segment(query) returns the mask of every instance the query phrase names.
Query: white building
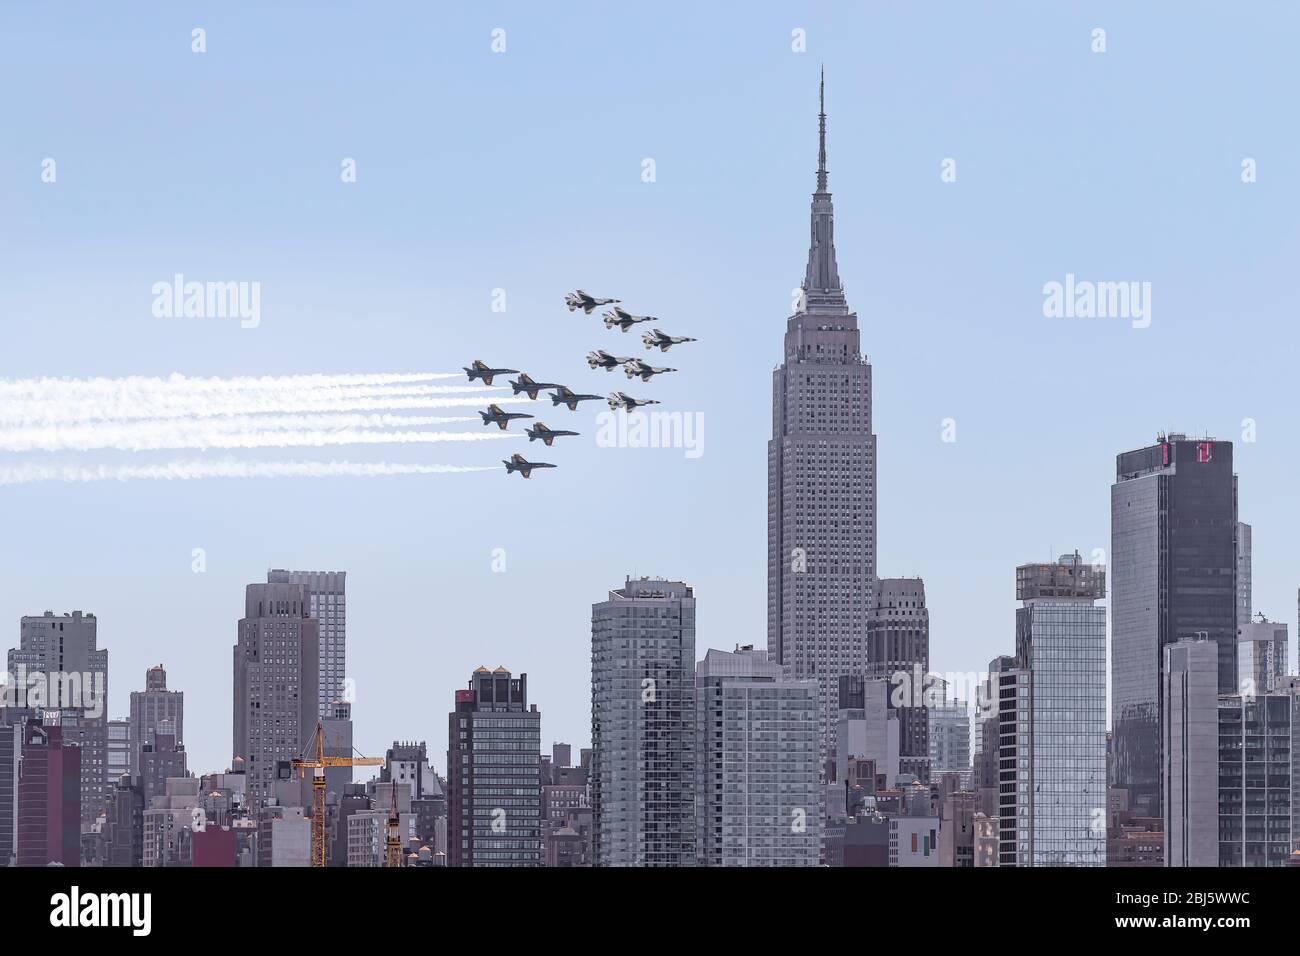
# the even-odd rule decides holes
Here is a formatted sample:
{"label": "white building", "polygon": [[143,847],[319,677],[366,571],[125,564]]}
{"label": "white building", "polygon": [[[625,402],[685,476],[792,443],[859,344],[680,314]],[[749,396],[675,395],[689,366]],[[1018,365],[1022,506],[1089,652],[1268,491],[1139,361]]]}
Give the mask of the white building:
{"label": "white building", "polygon": [[710,649],[696,671],[697,719],[697,835],[700,866],[817,866],[820,860],[823,828],[822,789],[820,782],[820,726],[817,682],[782,679],[782,666],[768,662],[766,652],[746,645],[731,653]]}

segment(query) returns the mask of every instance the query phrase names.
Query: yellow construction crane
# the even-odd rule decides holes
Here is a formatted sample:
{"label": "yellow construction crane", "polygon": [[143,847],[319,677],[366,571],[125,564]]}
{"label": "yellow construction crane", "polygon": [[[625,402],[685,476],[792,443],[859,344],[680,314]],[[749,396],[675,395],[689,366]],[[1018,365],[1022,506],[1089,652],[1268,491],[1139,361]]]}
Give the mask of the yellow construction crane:
{"label": "yellow construction crane", "polygon": [[383,759],[358,756],[325,756],[322,723],[318,721],[314,737],[315,759],[293,759],[290,766],[298,771],[300,779],[304,778],[306,770],[311,769],[313,773],[312,784],[312,808],[311,837],[312,867],[326,867],[326,786],[325,769],[332,767],[376,766],[383,765]]}

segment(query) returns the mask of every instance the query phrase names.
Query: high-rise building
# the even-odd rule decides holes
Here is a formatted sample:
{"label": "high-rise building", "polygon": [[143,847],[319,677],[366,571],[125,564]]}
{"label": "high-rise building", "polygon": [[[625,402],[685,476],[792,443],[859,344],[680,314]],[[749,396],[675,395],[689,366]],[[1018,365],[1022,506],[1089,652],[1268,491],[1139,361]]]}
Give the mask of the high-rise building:
{"label": "high-rise building", "polygon": [[[426,742],[396,741],[385,755],[385,762],[380,774],[380,782],[394,782],[409,789],[411,797],[411,811],[415,820],[415,835],[426,844],[445,854],[445,831],[447,808],[447,799],[441,783],[428,759]],[[443,830],[444,838],[440,840],[437,833]]]}
{"label": "high-rise building", "polygon": [[1217,645],[1207,641],[1182,641],[1165,646],[1163,671],[1164,693],[1162,799],[1165,856],[1164,865],[1174,867],[1219,865],[1218,826],[1219,801],[1218,656]]}
{"label": "high-rise building", "polygon": [[[998,710],[996,731],[997,805],[996,823],[999,836],[998,866],[1031,866],[1033,862],[1030,825],[1032,800],[1030,766],[1033,745],[1029,729],[1032,718],[1032,702],[1030,696],[1031,674],[1016,661],[1012,665],[990,674]],[[986,730],[985,745],[992,746]]]}
{"label": "high-rise building", "polygon": [[170,721],[177,744],[184,744],[184,692],[167,690],[167,674],[162,664],[150,668],[146,673],[145,690],[130,692],[130,718],[132,753],[130,773],[139,773],[139,752],[142,747],[152,743],[152,737],[162,720]]}
{"label": "high-rise building", "polygon": [[[106,729],[106,772],[110,783],[114,787],[122,775],[131,773],[131,765],[132,757],[131,724],[129,720],[109,720]],[[109,798],[113,798],[113,792],[110,788]]]}
{"label": "high-rise building", "polygon": [[821,784],[819,703],[816,682],[783,680],[781,665],[768,661],[766,652],[746,645],[731,653],[710,649],[697,667],[697,832],[700,865],[758,867],[817,866],[821,858],[824,791]]}
{"label": "high-rise building", "polygon": [[1291,858],[1296,820],[1293,799],[1297,788],[1295,754],[1300,737],[1296,699],[1289,682],[1281,693],[1217,694],[1219,653],[1213,643],[1201,640],[1175,643],[1166,648],[1164,743],[1165,857],[1166,866],[1282,866]]}
{"label": "high-rise building", "polygon": [[151,802],[154,797],[166,794],[167,780],[189,776],[186,751],[172,732],[172,723],[168,720],[162,720],[151,735],[151,741],[142,748],[139,755],[140,769],[138,776],[140,787],[147,802]]}
{"label": "high-rise building", "polygon": [[118,777],[106,803],[105,819],[98,836],[97,856],[101,867],[141,867],[143,863],[143,815],[146,804],[143,793],[128,773]]}
{"label": "high-rise building", "polygon": [[890,681],[890,707],[898,714],[900,735],[900,772],[911,774],[928,783],[930,771],[928,700],[933,693],[929,675],[929,621],[923,581],[919,578],[889,578],[877,580],[868,624],[866,672],[870,677]]}
{"label": "high-rise building", "polygon": [[1237,489],[1231,441],[1193,440],[1173,433],[1150,446],[1117,455],[1117,479],[1111,490],[1112,542],[1111,574],[1112,784],[1129,789],[1130,807],[1138,817],[1160,817],[1162,753],[1161,749],[1163,648],[1170,643],[1202,637],[1216,643],[1219,694],[1236,693],[1237,608],[1240,599],[1237,577]]}
{"label": "high-rise building", "polygon": [[[97,647],[97,621],[94,615],[76,611],[61,616],[47,610],[42,616],[24,616],[20,622],[20,646],[8,652],[8,673],[14,675],[18,688],[29,688],[25,705],[41,710],[45,722],[60,725],[62,743],[80,747],[80,806],[83,824],[89,826],[102,810],[109,787],[108,764],[108,651]],[[43,693],[36,700],[32,675],[43,675]]]}
{"label": "high-rise building", "polygon": [[[351,703],[337,699],[330,703],[326,713],[321,718],[323,738],[322,742],[324,755],[334,757],[350,757],[355,753],[353,739],[353,725],[351,717]],[[353,768],[349,765],[325,768],[327,799],[331,804],[339,800],[353,777]]]}
{"label": "high-rise building", "polygon": [[788,678],[817,680],[822,698],[823,759],[834,756],[839,675],[863,675],[867,660],[867,629],[876,575],[876,438],[872,431],[871,367],[862,353],[856,313],[850,312],[838,272],[834,242],[832,197],[827,187],[824,93],[823,80],[816,189],[812,197],[810,251],[795,313],[787,320],[782,362],[773,373],[773,434],[768,446],[768,650],[770,658],[784,667]]}
{"label": "high-rise building", "polygon": [[1243,522],[1238,522],[1236,528],[1237,552],[1236,562],[1237,572],[1237,592],[1236,613],[1238,628],[1251,621],[1253,608],[1252,589],[1252,526]]}
{"label": "high-rise building", "polygon": [[9,720],[8,708],[0,708],[0,868],[11,865],[17,849],[17,815],[19,784],[19,770],[21,761],[24,719]]}
{"label": "high-rise building", "polygon": [[[1107,753],[1106,740],[1106,609],[1095,602],[1105,597],[1105,569],[1084,564],[1077,552],[1063,556],[1054,564],[1030,564],[1017,567],[1016,591],[1021,604],[1016,616],[1018,668],[1029,675],[1029,749],[1017,748],[1017,786],[1028,778],[1028,815],[1029,861],[1034,866],[1104,866],[1106,862]],[[1018,851],[1026,828],[1021,801],[1016,824]]]}
{"label": "high-rise building", "polygon": [[886,680],[843,674],[839,680],[838,700],[839,706],[835,761],[835,779],[841,788],[850,783],[849,765],[852,760],[870,761],[874,767],[873,775],[882,778],[886,786],[893,786],[900,772],[898,711],[889,707],[890,683]]}
{"label": "high-rise building", "polygon": [[628,579],[623,589],[609,591],[608,599],[592,607],[592,739],[591,778],[596,866],[687,866],[695,864],[696,773],[695,600],[693,589],[683,583],[651,578]]}
{"label": "high-rise building", "polygon": [[247,585],[245,615],[239,622],[237,643],[234,648],[233,755],[246,772],[246,798],[252,808],[259,806],[272,796],[280,764],[301,755],[314,734],[318,716],[316,693],[319,643],[318,622],[311,614],[306,587],[300,584],[270,583]]}
{"label": "high-rise building", "polygon": [[939,866],[954,868],[972,868],[975,864],[976,793],[968,791],[954,791],[946,795],[942,805],[938,844]]}
{"label": "high-rise building", "polygon": [[448,865],[479,867],[533,867],[542,865],[540,753],[540,714],[535,705],[528,705],[526,673],[514,678],[504,666],[492,671],[480,666],[472,676],[467,689],[456,691],[454,710],[449,714],[447,813]]}
{"label": "high-rise building", "polygon": [[971,737],[972,722],[969,704],[965,700],[944,698],[944,702],[928,705],[928,743],[931,775],[952,771],[970,771],[972,766]]}
{"label": "high-rise building", "polygon": [[1288,648],[1288,627],[1286,623],[1271,622],[1261,613],[1257,619],[1238,625],[1237,659],[1238,675],[1238,691],[1244,695],[1273,692],[1279,689],[1287,672]]}
{"label": "high-rise building", "polygon": [[63,726],[45,725],[34,719],[24,724],[21,745],[21,765],[18,785],[16,862],[18,866],[45,866],[52,863],[74,867],[80,865],[81,795],[84,788],[81,767],[82,747],[64,741]]}
{"label": "high-rise building", "polygon": [[303,585],[307,590],[309,615],[319,621],[318,676],[317,701],[318,717],[331,717],[334,701],[350,699],[346,684],[346,572],[295,571],[276,569],[268,572],[268,583],[292,584]]}
{"label": "high-rise building", "polygon": [[1296,789],[1293,755],[1300,736],[1297,732],[1295,698],[1285,693],[1221,695],[1218,701],[1218,811],[1219,867],[1283,866],[1289,862],[1295,839],[1292,802]]}

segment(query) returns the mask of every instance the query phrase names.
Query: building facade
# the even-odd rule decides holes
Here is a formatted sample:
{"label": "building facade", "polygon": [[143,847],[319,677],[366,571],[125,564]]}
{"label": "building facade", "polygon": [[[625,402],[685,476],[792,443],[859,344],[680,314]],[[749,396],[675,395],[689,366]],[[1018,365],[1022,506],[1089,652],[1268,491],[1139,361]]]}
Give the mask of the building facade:
{"label": "building facade", "polygon": [[923,581],[919,578],[886,578],[876,582],[874,601],[868,621],[867,675],[890,683],[890,707],[899,720],[900,773],[912,774],[925,783],[930,780],[929,713],[928,704],[935,695],[933,682],[929,675],[929,620]]}
{"label": "building facade", "polygon": [[[8,652],[8,672],[29,695],[22,705],[41,711],[43,721],[60,725],[62,742],[80,748],[80,805],[83,825],[88,827],[103,809],[110,785],[108,769],[108,650],[98,648],[96,615],[77,611],[59,616],[48,610],[39,616],[24,616],[20,622],[20,645]],[[39,692],[32,678],[38,674],[42,677]]]}
{"label": "building facade", "polygon": [[1162,799],[1165,867],[1218,866],[1219,765],[1218,706],[1218,652],[1216,644],[1205,641],[1183,641],[1165,646],[1164,694]]}
{"label": "building facade", "polygon": [[766,652],[746,645],[731,653],[710,649],[697,668],[697,832],[700,865],[763,867],[817,866],[821,859],[824,791],[821,783],[819,702],[816,682],[783,680],[781,666],[767,660]]}
{"label": "building facade", "polygon": [[823,87],[816,189],[812,197],[810,249],[795,313],[787,320],[782,361],[773,373],[772,434],[768,449],[768,653],[792,679],[818,681],[822,699],[823,759],[833,756],[839,676],[864,674],[867,660],[867,627],[876,575],[876,438],[872,431],[871,367],[862,353],[857,317],[848,307],[836,260],[832,197],[827,187],[824,97]]}
{"label": "building facade", "polygon": [[481,666],[473,673],[467,690],[456,691],[455,709],[449,714],[447,813],[448,865],[453,866],[488,867],[536,867],[542,864],[540,752],[540,711],[527,703],[527,674],[515,678],[502,666],[493,671]]}
{"label": "building facade", "polygon": [[317,716],[323,718],[331,716],[334,702],[351,699],[346,676],[346,572],[296,571],[275,569],[268,572],[268,583],[301,585],[306,588],[308,609],[319,625],[318,666],[318,683],[316,695]]}
{"label": "building facade", "polygon": [[1217,644],[1219,693],[1237,692],[1236,658],[1237,618],[1239,602],[1237,492],[1232,442],[1161,435],[1155,444],[1117,456],[1117,479],[1111,490],[1111,607],[1112,783],[1130,790],[1131,809],[1137,816],[1161,818],[1162,719],[1163,707],[1161,670],[1165,645],[1203,637]]}
{"label": "building facade", "polygon": [[592,733],[591,782],[594,823],[594,860],[597,866],[688,867],[696,862],[696,785],[695,596],[685,583],[651,578],[632,579],[592,608]]}
{"label": "building facade", "polygon": [[245,616],[239,621],[237,642],[234,648],[233,754],[236,766],[243,765],[246,775],[246,798],[254,808],[271,798],[280,765],[302,754],[315,733],[318,714],[316,693],[319,640],[317,620],[312,615],[305,586],[296,584],[270,583],[247,585]]}
{"label": "building facade", "polygon": [[1268,621],[1261,613],[1257,619],[1239,625],[1237,646],[1238,692],[1244,695],[1273,692],[1279,690],[1287,673],[1287,664],[1289,652],[1288,624]]}
{"label": "building facade", "polygon": [[62,726],[44,724],[31,719],[24,725],[21,746],[21,768],[18,782],[16,862],[18,866],[46,866],[52,863],[70,867],[79,866],[81,821],[83,816],[80,800],[84,787],[81,767],[82,747],[65,741]]}
{"label": "building facade", "polygon": [[139,749],[152,742],[152,736],[162,721],[170,721],[177,743],[184,743],[184,692],[168,690],[166,669],[160,663],[146,671],[145,690],[133,691],[130,696],[130,736],[132,747],[131,773],[139,773]]}
{"label": "building facade", "polygon": [[[1029,679],[1029,749],[1020,746],[1023,730],[1017,725],[1016,783],[1029,779],[1028,798],[1029,864],[1036,866],[1105,866],[1106,856],[1107,761],[1106,720],[1106,609],[1094,603],[1105,597],[1105,570],[1099,566],[1085,565],[1077,552],[1060,558],[1055,564],[1030,564],[1017,567],[1017,666]],[[1024,803],[1018,808],[1017,847],[1024,842]]]}

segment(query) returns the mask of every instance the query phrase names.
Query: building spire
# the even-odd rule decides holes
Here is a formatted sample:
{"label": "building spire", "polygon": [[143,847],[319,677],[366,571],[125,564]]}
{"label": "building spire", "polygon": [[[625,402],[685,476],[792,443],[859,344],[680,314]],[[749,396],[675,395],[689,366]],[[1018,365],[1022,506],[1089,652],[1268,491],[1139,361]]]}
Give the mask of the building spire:
{"label": "building spire", "polygon": [[817,177],[817,193],[825,193],[827,189],[826,146],[826,116],[824,108],[824,63],[821,69],[821,77],[819,87],[819,153]]}
{"label": "building spire", "polygon": [[819,85],[819,148],[816,192],[812,196],[810,250],[804,282],[804,312],[846,314],[847,308],[837,266],[834,245],[832,199],[827,187],[826,150],[826,117],[824,105],[824,64]]}

